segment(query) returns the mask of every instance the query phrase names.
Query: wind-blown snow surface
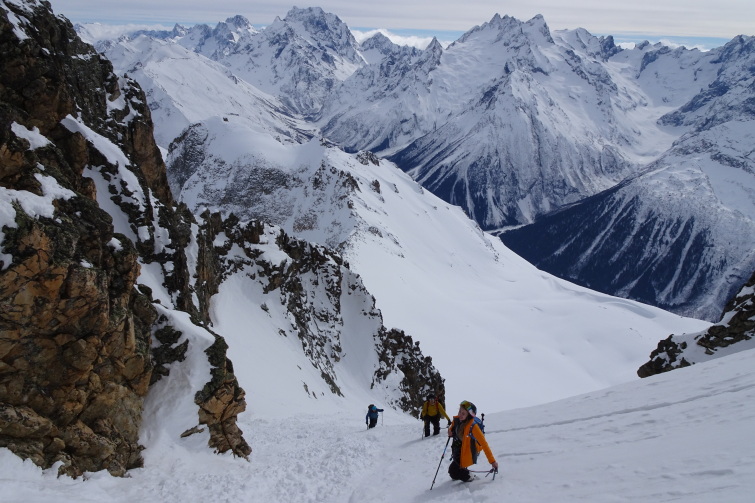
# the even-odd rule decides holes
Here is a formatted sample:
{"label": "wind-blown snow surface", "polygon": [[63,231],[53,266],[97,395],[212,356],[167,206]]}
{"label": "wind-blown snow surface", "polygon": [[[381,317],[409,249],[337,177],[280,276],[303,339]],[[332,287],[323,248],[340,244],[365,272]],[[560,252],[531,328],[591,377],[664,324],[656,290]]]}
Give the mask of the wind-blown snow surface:
{"label": "wind-blown snow surface", "polygon": [[[0,448],[0,476],[4,501],[11,503],[134,501],[170,503],[192,501],[242,502],[284,501],[333,503],[357,501],[422,502],[514,501],[518,503],[567,502],[621,502],[750,503],[755,492],[755,429],[755,349],[673,372],[536,407],[486,415],[486,437],[501,468],[495,480],[480,472],[479,479],[467,484],[448,480],[449,452],[442,458],[445,436],[420,439],[421,423],[389,414],[374,430],[364,431],[359,416],[334,411],[330,414],[283,416],[286,411],[265,410],[260,414],[242,416],[242,427],[253,431],[254,452],[250,463],[227,455],[212,455],[192,437],[172,443],[165,441],[144,450],[145,468],[131,471],[131,478],[114,478],[101,471],[81,479],[57,478],[54,469],[44,471]],[[157,429],[156,420],[149,418],[144,430]],[[473,469],[486,470],[490,467],[484,460]],[[476,394],[472,386],[465,398],[474,400]],[[440,468],[434,487],[430,489],[436,469]]]}

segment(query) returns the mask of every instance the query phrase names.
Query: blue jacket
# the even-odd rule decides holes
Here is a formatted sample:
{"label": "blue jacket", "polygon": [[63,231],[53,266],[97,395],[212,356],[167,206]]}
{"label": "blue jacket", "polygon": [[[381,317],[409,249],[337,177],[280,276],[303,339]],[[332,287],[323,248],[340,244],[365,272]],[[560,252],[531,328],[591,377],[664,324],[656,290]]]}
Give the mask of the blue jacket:
{"label": "blue jacket", "polygon": [[373,419],[377,419],[379,415],[380,414],[377,413],[385,411],[382,409],[378,409],[377,407],[373,406],[369,408],[365,418],[367,422],[368,418]]}

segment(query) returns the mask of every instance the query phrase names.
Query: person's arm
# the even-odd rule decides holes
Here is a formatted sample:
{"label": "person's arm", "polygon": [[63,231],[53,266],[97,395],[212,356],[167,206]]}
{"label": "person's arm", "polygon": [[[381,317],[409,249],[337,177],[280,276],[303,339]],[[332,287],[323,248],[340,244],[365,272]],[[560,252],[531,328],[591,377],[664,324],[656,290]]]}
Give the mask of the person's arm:
{"label": "person's arm", "polygon": [[451,420],[442,406],[439,401],[438,404],[437,403],[440,413],[441,411],[442,417],[443,415],[450,424]]}
{"label": "person's arm", "polygon": [[478,425],[474,424],[472,428],[472,434],[475,440],[479,443],[486,455],[488,461],[497,471],[498,467],[498,464],[486,440],[484,435]]}

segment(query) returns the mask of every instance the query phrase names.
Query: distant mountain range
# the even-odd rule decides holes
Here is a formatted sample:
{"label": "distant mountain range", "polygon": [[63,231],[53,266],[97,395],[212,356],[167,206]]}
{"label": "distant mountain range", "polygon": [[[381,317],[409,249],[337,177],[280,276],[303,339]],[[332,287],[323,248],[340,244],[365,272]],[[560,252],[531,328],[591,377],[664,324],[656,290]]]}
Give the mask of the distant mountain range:
{"label": "distant mountain range", "polygon": [[754,93],[755,38],[737,37],[723,48],[713,51],[716,78],[682,106],[658,118],[659,127],[670,128],[683,133],[658,159],[642,167],[640,172],[613,188],[540,218],[533,224],[500,235],[506,244],[541,268],[594,289],[653,304],[680,313],[712,320],[719,320],[722,306],[753,271],[755,260],[755,210],[755,159],[752,148],[755,137],[755,97]]}
{"label": "distant mountain range", "polygon": [[[753,37],[738,36],[725,46],[708,52],[643,43],[630,50],[615,46],[611,37],[595,37],[582,29],[552,32],[540,15],[526,22],[496,15],[444,49],[436,40],[423,50],[395,45],[380,33],[358,45],[345,23],[318,8],[295,9],[263,30],[256,30],[240,15],[211,27],[203,25],[157,32],[139,32],[97,45],[119,69],[140,82],[150,99],[159,145],[201,155],[200,122],[215,117],[237,115],[284,142],[320,136],[350,152],[367,151],[389,158],[430,191],[461,208],[485,230],[499,234],[504,242],[541,269],[597,290],[649,303],[682,314],[715,320],[728,299],[755,269],[755,161],[752,156],[753,106]],[[175,194],[191,205],[199,193],[202,205],[223,211],[244,212],[248,199],[233,199],[259,191],[236,178],[232,193],[210,193],[195,182],[184,188],[183,155],[168,161]],[[256,144],[247,146],[249,156],[265,155]],[[86,40],[86,26],[77,29]]]}

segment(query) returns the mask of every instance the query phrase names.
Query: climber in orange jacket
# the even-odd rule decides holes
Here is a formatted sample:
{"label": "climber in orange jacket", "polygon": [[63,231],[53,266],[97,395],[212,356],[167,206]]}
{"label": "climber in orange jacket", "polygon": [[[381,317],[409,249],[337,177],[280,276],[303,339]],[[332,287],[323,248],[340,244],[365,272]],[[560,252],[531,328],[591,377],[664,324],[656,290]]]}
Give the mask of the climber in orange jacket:
{"label": "climber in orange jacket", "polygon": [[484,451],[488,461],[497,473],[498,465],[480,427],[480,423],[476,416],[477,409],[473,403],[464,400],[460,405],[458,416],[454,416],[453,421],[448,430],[448,436],[453,438],[452,449],[452,460],[448,472],[452,479],[467,482],[474,480],[475,476],[469,472],[468,467],[476,463],[480,449]]}
{"label": "climber in orange jacket", "polygon": [[424,402],[420,417],[424,422],[424,436],[426,437],[430,436],[430,423],[432,422],[434,429],[433,435],[438,435],[440,431],[440,420],[441,416],[445,417],[450,426],[451,421],[443,407],[438,401],[434,394],[429,394],[427,401]]}

